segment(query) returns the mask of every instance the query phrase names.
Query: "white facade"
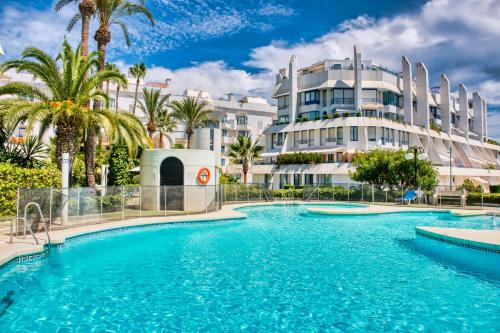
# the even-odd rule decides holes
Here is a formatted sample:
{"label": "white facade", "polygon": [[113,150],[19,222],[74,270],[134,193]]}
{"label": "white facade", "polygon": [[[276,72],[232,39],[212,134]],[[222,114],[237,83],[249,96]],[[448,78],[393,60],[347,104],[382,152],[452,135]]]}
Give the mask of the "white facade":
{"label": "white facade", "polygon": [[[433,164],[438,166],[441,184],[449,184],[449,165],[452,164],[452,182],[458,186],[466,178],[474,178],[480,183],[500,184],[500,146],[485,142],[488,124],[485,101],[478,92],[468,95],[466,87],[460,84],[458,98],[450,94],[451,84],[445,75],[441,75],[439,89],[429,88],[429,72],[424,63],[417,63],[414,78],[410,61],[406,57],[402,57],[402,73],[396,73],[362,58],[360,51],[354,47],[354,59],[328,60],[300,69],[296,68],[296,56],[291,58],[288,68],[281,69],[277,75],[273,95],[278,100],[278,118],[275,124],[266,129],[264,164],[252,166],[251,172],[256,182],[271,183],[275,185],[332,182],[349,182],[348,172],[352,155],[357,151],[368,151],[376,147],[406,150],[411,144],[423,147]],[[323,154],[325,163],[314,165],[295,165],[278,168],[274,163],[278,154],[301,152],[318,152]]]}

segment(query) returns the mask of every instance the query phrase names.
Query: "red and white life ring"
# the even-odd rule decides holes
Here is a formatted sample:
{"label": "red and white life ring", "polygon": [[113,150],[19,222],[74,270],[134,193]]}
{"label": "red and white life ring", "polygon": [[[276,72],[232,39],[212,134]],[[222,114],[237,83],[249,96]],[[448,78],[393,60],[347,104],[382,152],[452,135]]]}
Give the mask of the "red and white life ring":
{"label": "red and white life ring", "polygon": [[207,185],[210,180],[211,174],[209,168],[206,167],[202,167],[198,172],[197,177],[197,181],[202,185]]}

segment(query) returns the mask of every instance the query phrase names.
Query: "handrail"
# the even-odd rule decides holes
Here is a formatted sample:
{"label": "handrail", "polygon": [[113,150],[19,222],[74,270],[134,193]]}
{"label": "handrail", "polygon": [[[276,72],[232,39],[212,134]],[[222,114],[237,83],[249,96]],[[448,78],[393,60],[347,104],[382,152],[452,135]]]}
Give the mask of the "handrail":
{"label": "handrail", "polygon": [[259,184],[260,187],[262,191],[263,192],[266,199],[266,202],[269,202],[270,201],[264,188],[262,185],[263,184]]}
{"label": "handrail", "polygon": [[32,229],[31,227],[32,226],[27,224],[27,218],[28,208],[32,205],[34,205],[37,209],[40,215],[41,221],[42,219],[43,224],[46,234],[48,242],[48,244],[51,244],[50,236],[48,231],[47,228],[45,219],[44,219],[42,211],[39,204],[35,202],[30,202],[25,206],[24,213],[24,221],[25,227],[28,226],[29,230],[38,246],[39,242]]}
{"label": "handrail", "polygon": [[310,201],[310,199],[315,192],[315,191],[319,189],[319,185],[315,185],[313,189],[309,195],[306,199],[305,201],[308,202]]}

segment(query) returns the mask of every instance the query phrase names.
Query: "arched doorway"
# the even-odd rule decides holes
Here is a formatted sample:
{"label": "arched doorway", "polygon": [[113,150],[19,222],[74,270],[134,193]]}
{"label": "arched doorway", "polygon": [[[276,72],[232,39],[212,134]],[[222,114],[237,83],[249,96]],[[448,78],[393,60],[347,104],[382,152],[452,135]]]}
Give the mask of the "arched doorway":
{"label": "arched doorway", "polygon": [[184,177],[184,167],[182,161],[175,157],[168,157],[160,164],[160,183],[161,187],[160,192],[160,206],[162,210],[184,210],[184,197],[183,193]]}

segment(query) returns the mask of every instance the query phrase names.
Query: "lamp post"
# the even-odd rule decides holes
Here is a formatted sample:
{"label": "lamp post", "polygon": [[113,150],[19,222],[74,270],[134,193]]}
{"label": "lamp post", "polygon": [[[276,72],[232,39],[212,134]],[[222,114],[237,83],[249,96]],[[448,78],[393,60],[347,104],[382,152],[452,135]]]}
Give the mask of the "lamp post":
{"label": "lamp post", "polygon": [[425,160],[427,157],[422,147],[414,146],[412,146],[408,148],[407,153],[405,156],[406,161],[407,160],[414,160],[414,181],[415,189],[417,186],[417,160]]}

